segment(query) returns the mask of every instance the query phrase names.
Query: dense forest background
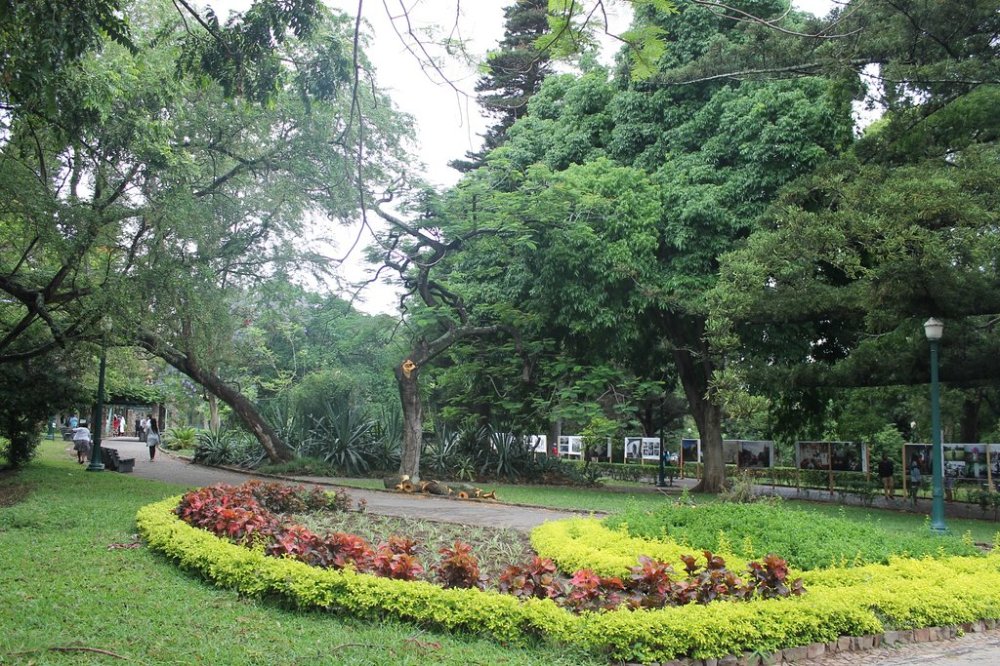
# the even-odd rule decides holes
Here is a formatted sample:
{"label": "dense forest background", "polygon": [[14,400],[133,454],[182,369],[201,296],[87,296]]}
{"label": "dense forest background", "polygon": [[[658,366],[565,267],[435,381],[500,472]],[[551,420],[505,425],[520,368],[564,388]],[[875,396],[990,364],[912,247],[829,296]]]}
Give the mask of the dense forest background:
{"label": "dense forest background", "polygon": [[[722,438],[777,439],[786,463],[795,439],[864,440],[876,454],[930,438],[926,318],[941,318],[945,441],[998,441],[998,199],[1000,191],[1000,15],[988,0],[850,0],[823,18],[797,12],[782,0],[633,0],[633,22],[613,67],[600,66],[592,44],[600,2],[516,1],[505,11],[506,35],[483,65],[475,93],[494,122],[479,151],[455,158],[462,179],[443,191],[429,187],[414,170],[410,119],[395,110],[365,55],[356,17],[311,0],[259,0],[226,20],[183,2],[2,0],[0,6],[0,429],[10,464],[27,462],[44,422],[55,412],[93,403],[98,354],[108,350],[110,394],[122,400],[171,402],[180,420],[208,428],[207,447],[250,462],[319,459],[349,474],[391,470],[419,477],[422,469],[457,476],[524,476],[535,462],[521,435],[583,434],[593,441],[639,434],[703,440],[705,491],[723,487]],[[361,223],[377,231],[377,242],[367,250],[377,280],[391,279],[403,290],[398,314],[371,316],[356,310],[328,242],[333,225]]]}

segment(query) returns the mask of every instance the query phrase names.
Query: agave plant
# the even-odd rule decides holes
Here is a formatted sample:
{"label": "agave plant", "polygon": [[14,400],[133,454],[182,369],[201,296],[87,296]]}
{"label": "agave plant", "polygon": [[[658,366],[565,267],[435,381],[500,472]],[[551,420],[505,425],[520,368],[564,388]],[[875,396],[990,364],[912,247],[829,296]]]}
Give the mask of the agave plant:
{"label": "agave plant", "polygon": [[489,427],[488,432],[488,446],[480,469],[483,474],[510,480],[516,480],[529,473],[533,463],[533,447],[525,439],[502,428]]}
{"label": "agave plant", "polygon": [[175,427],[168,430],[164,435],[164,447],[171,450],[193,449],[198,438],[198,430],[193,427]]}
{"label": "agave plant", "polygon": [[194,462],[211,465],[232,465],[248,468],[256,468],[264,460],[265,455],[260,446],[248,433],[240,429],[225,426],[216,431],[198,431],[197,436],[197,443],[195,447]]}
{"label": "agave plant", "polygon": [[372,446],[371,456],[373,461],[373,466],[384,471],[391,471],[399,468],[403,433],[403,422],[401,409],[383,406],[380,418],[373,429]]}
{"label": "agave plant", "polygon": [[429,445],[421,457],[426,468],[443,478],[452,476],[456,456],[459,452],[462,439],[462,433],[451,429],[445,424],[440,424],[437,440]]}
{"label": "agave plant", "polygon": [[364,475],[370,468],[370,459],[373,454],[372,448],[372,435],[376,424],[358,407],[349,398],[325,403],[325,414],[315,422],[306,448],[309,454],[319,458],[350,475]]}

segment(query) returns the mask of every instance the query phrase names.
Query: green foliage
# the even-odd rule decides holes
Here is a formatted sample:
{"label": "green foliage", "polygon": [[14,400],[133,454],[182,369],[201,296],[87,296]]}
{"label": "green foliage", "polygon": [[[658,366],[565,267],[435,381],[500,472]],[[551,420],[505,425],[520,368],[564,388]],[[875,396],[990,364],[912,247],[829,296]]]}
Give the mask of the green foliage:
{"label": "green foliage", "polygon": [[755,553],[777,553],[786,558],[794,568],[806,570],[835,566],[857,566],[870,563],[887,563],[891,557],[906,554],[915,557],[945,553],[955,555],[975,555],[976,551],[957,537],[938,537],[928,531],[907,536],[889,533],[874,522],[862,523],[839,517],[832,517],[773,503],[736,504],[715,503],[690,506],[668,504],[655,511],[630,511],[610,519],[608,524],[613,527],[626,525],[630,533],[650,539],[665,537],[700,548],[719,549],[720,540],[727,539],[734,554],[749,558],[748,545]]}
{"label": "green foliage", "polygon": [[209,578],[217,585],[234,588],[249,596],[279,594],[301,608],[332,608],[363,618],[401,617],[458,631],[484,633],[519,645],[533,634],[626,661],[662,661],[687,656],[713,658],[750,651],[765,652],[815,642],[830,642],[842,635],[868,635],[895,627],[945,626],[994,616],[1000,607],[1000,579],[995,558],[945,558],[941,560],[898,560],[891,565],[812,572],[802,577],[810,592],[803,597],[746,604],[723,603],[664,610],[570,614],[547,600],[530,599],[520,602],[510,596],[475,590],[447,590],[424,583],[402,581],[357,574],[350,570],[322,570],[288,559],[266,558],[261,551],[245,549],[179,522],[169,511],[175,500],[147,506],[136,517],[141,532],[152,548],[165,553],[182,565]]}
{"label": "green foliage", "polygon": [[68,353],[58,353],[45,358],[36,358],[17,363],[0,363],[0,386],[4,387],[0,407],[0,435],[5,438],[4,446],[0,450],[0,454],[11,467],[20,467],[32,459],[44,426],[52,415],[62,409],[69,409],[78,404],[89,402],[90,397],[80,381],[80,364],[86,357]]}
{"label": "green foliage", "polygon": [[199,431],[197,435],[197,442],[193,458],[195,462],[208,465],[230,465],[252,469],[258,466],[263,458],[260,448],[249,434],[240,428],[224,426],[217,431]]}
{"label": "green foliage", "polygon": [[[556,647],[528,638],[525,647],[502,645],[472,632],[429,631],[429,627],[387,619],[376,622],[328,612],[301,612],[282,603],[259,602],[207,583],[203,578],[168,563],[160,553],[135,539],[137,510],[144,505],[183,492],[184,488],[119,474],[85,472],[67,458],[62,442],[45,442],[33,464],[0,480],[0,492],[7,500],[18,487],[27,491],[19,504],[0,506],[0,564],[6,572],[21,568],[0,587],[0,648],[4,661],[34,661],[39,664],[72,663],[76,656],[51,652],[51,646],[94,646],[93,637],[99,635],[101,648],[140,663],[211,663],[220,666],[246,666],[248,660],[277,665],[305,664],[327,659],[330,651],[319,646],[337,645],[336,663],[351,666],[390,663],[417,666],[426,662],[431,649],[434,663],[443,666],[468,666],[477,662],[511,666],[553,665],[570,666],[606,666],[607,659],[588,655],[570,643]],[[157,626],[157,640],[141,639],[149,626]],[[414,634],[427,641],[428,649],[414,645]],[[185,617],[184,622],[165,622],[164,617]]]}
{"label": "green foliage", "polygon": [[365,410],[348,395],[325,403],[325,413],[310,427],[309,438],[300,448],[300,453],[307,456],[317,457],[348,475],[362,475],[367,472],[372,461],[373,433],[376,426],[375,422],[369,418]]}
{"label": "green foliage", "polygon": [[191,427],[176,427],[168,430],[164,435],[164,447],[170,450],[183,450],[194,449],[198,439],[198,429]]}

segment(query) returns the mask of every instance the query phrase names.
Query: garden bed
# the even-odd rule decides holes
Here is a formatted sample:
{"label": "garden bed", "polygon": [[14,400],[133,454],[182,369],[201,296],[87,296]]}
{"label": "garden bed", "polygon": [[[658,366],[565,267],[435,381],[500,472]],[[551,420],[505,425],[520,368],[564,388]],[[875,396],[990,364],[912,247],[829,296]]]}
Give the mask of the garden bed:
{"label": "garden bed", "polygon": [[[177,499],[144,507],[138,514],[139,527],[149,544],[216,583],[254,596],[277,595],[300,607],[322,608],[365,618],[394,617],[446,629],[488,634],[503,642],[518,643],[534,640],[581,646],[594,653],[625,661],[650,662],[684,658],[703,659],[750,653],[762,654],[814,645],[839,645],[843,636],[869,637],[941,626],[957,626],[1000,617],[1000,557],[891,558],[888,564],[872,564],[848,568],[829,568],[801,573],[808,591],[803,597],[675,606],[653,609],[572,613],[549,599],[518,599],[509,595],[475,589],[445,589],[424,581],[393,580],[345,569],[322,569],[288,558],[266,557],[262,548],[249,549],[182,522],[173,512]],[[552,558],[567,572],[582,564],[601,573],[616,574],[645,553],[669,561],[692,547],[639,538],[605,527],[595,520],[549,522],[532,535],[538,555]],[[739,557],[729,561],[734,570]]]}

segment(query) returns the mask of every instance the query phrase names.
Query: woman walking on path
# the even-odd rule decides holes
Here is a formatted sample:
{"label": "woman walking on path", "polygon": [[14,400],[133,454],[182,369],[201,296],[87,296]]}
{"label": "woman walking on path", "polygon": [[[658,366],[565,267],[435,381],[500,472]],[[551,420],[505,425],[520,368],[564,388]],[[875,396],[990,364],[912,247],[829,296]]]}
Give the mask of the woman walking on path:
{"label": "woman walking on path", "polygon": [[157,447],[160,442],[160,437],[157,422],[155,418],[150,418],[149,423],[149,428],[146,435],[146,441],[149,451],[150,461],[154,461]]}

